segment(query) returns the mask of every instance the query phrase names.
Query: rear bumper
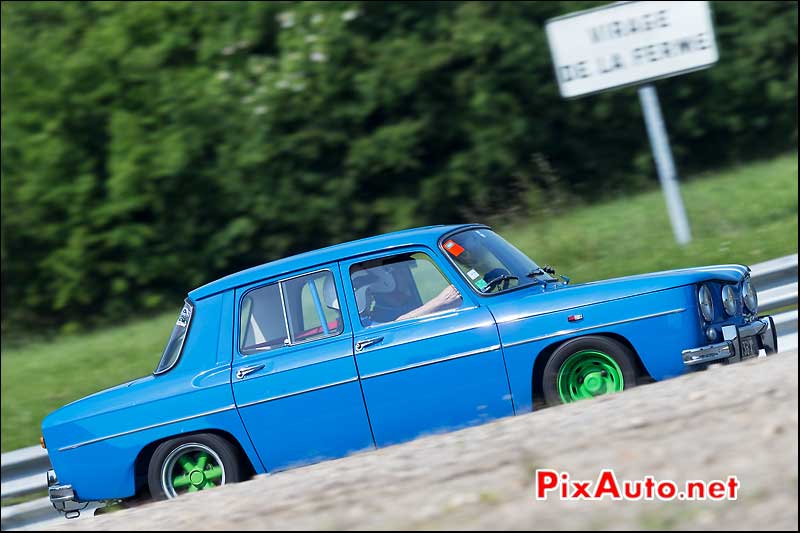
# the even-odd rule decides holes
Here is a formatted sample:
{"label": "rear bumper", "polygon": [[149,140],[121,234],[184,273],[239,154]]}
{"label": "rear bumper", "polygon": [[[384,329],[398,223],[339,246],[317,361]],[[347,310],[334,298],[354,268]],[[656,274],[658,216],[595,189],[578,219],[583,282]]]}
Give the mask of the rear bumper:
{"label": "rear bumper", "polygon": [[689,349],[682,352],[684,366],[695,366],[717,361],[737,362],[757,354],[747,353],[742,347],[742,341],[749,342],[754,339],[759,350],[763,348],[768,356],[777,352],[777,334],[772,316],[765,316],[757,319],[745,326],[739,327],[734,325],[722,327],[723,342],[697,348]]}
{"label": "rear bumper", "polygon": [[69,514],[77,511],[84,506],[76,499],[75,493],[71,485],[67,484],[63,485],[59,483],[54,470],[47,470],[47,474],[48,493],[50,501],[53,506],[57,511]]}

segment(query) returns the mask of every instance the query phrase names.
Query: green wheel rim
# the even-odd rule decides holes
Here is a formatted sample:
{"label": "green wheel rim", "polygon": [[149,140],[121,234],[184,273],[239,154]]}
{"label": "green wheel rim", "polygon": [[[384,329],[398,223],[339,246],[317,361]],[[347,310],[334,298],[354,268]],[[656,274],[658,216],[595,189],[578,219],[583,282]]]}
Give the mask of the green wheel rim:
{"label": "green wheel rim", "polygon": [[609,355],[597,350],[582,350],[569,356],[559,370],[557,378],[557,388],[561,399],[564,404],[605,394],[622,391],[624,387],[624,381],[622,371],[614,359]]}
{"label": "green wheel rim", "polygon": [[208,489],[225,483],[225,473],[223,464],[218,454],[206,445],[198,443],[189,443],[180,446],[171,452],[164,461],[161,474],[162,489],[168,498],[174,498],[183,494]]}

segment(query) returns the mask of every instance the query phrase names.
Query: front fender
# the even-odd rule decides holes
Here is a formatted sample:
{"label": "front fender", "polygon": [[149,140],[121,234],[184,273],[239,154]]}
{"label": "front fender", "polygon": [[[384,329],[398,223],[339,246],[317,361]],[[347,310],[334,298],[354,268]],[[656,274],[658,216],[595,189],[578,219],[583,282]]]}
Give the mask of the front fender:
{"label": "front fender", "polygon": [[[629,341],[639,356],[646,370],[654,379],[659,380],[678,375],[685,371],[681,355],[683,349],[700,345],[704,339],[700,326],[694,286],[682,286],[578,307],[497,322],[507,367],[512,394],[518,411],[532,410],[532,382],[534,363],[547,347],[584,335],[599,334],[619,336]],[[568,322],[568,316],[581,314],[583,318],[576,322]]]}

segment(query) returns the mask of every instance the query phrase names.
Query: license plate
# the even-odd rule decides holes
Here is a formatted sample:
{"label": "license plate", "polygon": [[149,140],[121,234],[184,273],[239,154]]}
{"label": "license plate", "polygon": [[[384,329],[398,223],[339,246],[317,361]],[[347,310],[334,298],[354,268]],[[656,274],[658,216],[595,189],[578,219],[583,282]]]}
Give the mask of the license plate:
{"label": "license plate", "polygon": [[741,357],[744,358],[758,356],[758,345],[756,337],[741,338],[741,350],[742,348]]}

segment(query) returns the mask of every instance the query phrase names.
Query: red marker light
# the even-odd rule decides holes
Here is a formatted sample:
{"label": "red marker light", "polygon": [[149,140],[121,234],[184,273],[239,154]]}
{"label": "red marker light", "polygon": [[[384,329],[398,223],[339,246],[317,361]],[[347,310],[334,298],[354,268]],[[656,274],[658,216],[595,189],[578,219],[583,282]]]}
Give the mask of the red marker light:
{"label": "red marker light", "polygon": [[568,318],[568,322],[574,322],[579,321],[583,319],[583,315],[581,314],[576,314],[574,315],[570,315]]}

